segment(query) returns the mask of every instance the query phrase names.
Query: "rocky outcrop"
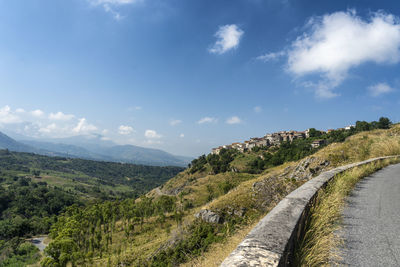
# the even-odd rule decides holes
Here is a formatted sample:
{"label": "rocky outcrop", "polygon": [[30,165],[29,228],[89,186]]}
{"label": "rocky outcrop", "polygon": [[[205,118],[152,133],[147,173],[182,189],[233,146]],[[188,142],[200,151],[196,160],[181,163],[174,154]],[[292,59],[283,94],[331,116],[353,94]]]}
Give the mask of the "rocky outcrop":
{"label": "rocky outcrop", "polygon": [[222,221],[222,220],[221,216],[216,213],[212,211],[207,209],[204,209],[202,210],[196,214],[195,213],[195,217],[200,219],[206,222],[211,223],[221,223]]}
{"label": "rocky outcrop", "polygon": [[297,181],[306,181],[317,175],[323,171],[329,166],[330,162],[326,160],[320,158],[314,157],[309,157],[299,162],[299,164],[294,167],[287,167],[284,172],[280,177],[285,177],[290,179],[294,179]]}
{"label": "rocky outcrop", "polygon": [[329,165],[329,161],[315,157],[308,157],[295,166],[288,166],[283,173],[277,176],[267,177],[260,181],[254,183],[252,188],[253,192],[253,196],[256,201],[257,208],[265,209],[271,205],[271,203],[276,203],[289,193],[299,186],[295,183],[286,181],[292,181],[301,182],[309,180],[323,171],[326,170]]}

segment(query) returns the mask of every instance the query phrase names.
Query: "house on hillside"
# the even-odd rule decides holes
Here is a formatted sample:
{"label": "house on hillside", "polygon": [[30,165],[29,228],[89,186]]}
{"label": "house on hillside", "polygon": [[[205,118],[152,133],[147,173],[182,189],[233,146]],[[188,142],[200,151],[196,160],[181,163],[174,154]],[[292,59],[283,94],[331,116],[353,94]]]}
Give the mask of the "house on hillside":
{"label": "house on hillside", "polygon": [[214,148],[211,150],[211,154],[219,155],[220,152],[223,147],[221,145],[220,147]]}
{"label": "house on hillside", "polygon": [[280,145],[280,144],[283,140],[282,136],[281,135],[277,133],[272,133],[274,134],[267,134],[265,137],[265,139],[267,139],[269,144],[272,145]]}
{"label": "house on hillside", "polygon": [[246,147],[245,144],[237,142],[235,143],[233,143],[231,144],[232,148],[237,150],[243,153]]}
{"label": "house on hillside", "polygon": [[250,150],[255,147],[257,146],[257,145],[256,141],[249,141],[246,146],[246,148]]}
{"label": "house on hillside", "polygon": [[311,145],[313,149],[314,148],[317,148],[321,146],[322,145],[326,144],[326,140],[322,139],[317,140],[313,141]]}
{"label": "house on hillside", "polygon": [[304,131],[305,137],[305,138],[309,138],[310,136],[310,129],[308,129]]}
{"label": "house on hillside", "polygon": [[269,143],[267,139],[263,138],[251,138],[250,141],[250,143],[252,143],[256,146],[268,146]]}
{"label": "house on hillside", "polygon": [[303,132],[296,132],[293,134],[292,141],[296,139],[304,139],[305,137],[305,133]]}

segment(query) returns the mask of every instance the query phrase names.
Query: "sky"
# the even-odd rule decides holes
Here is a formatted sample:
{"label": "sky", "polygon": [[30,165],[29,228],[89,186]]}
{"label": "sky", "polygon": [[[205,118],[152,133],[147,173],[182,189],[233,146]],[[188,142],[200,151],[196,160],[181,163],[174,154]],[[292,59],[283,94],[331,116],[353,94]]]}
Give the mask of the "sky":
{"label": "sky", "polygon": [[346,126],[358,120],[377,120],[383,115],[395,122],[400,121],[400,1],[394,1],[244,0],[41,0],[34,1],[18,0],[9,1],[0,0],[0,130],[12,131],[31,138],[46,139],[85,135],[96,136],[122,144],[128,144],[161,149],[177,155],[196,156],[209,152],[211,148],[282,130],[304,130],[311,127],[326,129]]}

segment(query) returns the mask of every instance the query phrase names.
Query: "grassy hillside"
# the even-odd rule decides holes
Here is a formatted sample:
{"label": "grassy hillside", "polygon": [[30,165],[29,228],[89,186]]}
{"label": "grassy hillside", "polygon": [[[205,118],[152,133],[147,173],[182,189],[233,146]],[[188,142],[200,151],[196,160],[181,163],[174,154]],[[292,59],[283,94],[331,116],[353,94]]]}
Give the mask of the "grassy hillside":
{"label": "grassy hillside", "polygon": [[[171,265],[202,266],[217,266],[235,247],[256,222],[266,214],[284,197],[293,190],[321,172],[339,166],[373,157],[400,154],[400,125],[395,125],[388,129],[334,133],[332,135],[321,135],[291,144],[285,144],[279,148],[258,149],[245,153],[239,153],[235,151],[225,151],[218,157],[207,155],[193,161],[190,168],[182,172],[160,187],[153,190],[144,198],[122,202],[107,202],[97,206],[95,212],[88,207],[84,210],[77,208],[64,214],[51,232],[53,241],[46,253],[50,256],[43,261],[45,266],[64,266],[68,261],[78,265],[103,266],[116,266],[121,263],[127,266],[167,266]],[[312,142],[313,138],[325,138],[331,142],[328,146],[313,150],[305,144]],[[63,258],[57,257],[65,251],[60,246],[66,242],[71,245],[67,250],[71,256]],[[73,229],[80,229],[74,234],[67,231],[69,225],[73,225]],[[206,222],[214,218],[216,223]],[[194,216],[203,209],[201,215]]]}
{"label": "grassy hillside", "polygon": [[106,200],[112,200],[134,198],[161,184],[184,169],[179,167],[159,167],[103,162],[55,157],[49,157],[26,153],[11,152],[7,150],[0,150],[0,266],[24,266],[23,262],[31,262],[37,259],[38,255],[34,247],[25,244],[24,239],[30,236],[48,233],[49,229],[57,220],[57,215],[73,204],[77,207],[82,207]]}

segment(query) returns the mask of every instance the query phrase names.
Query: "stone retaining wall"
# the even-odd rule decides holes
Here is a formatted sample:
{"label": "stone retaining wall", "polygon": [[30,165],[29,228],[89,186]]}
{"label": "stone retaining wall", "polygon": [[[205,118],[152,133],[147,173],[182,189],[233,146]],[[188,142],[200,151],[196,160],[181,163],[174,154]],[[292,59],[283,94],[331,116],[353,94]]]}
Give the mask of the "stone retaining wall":
{"label": "stone retaining wall", "polygon": [[342,166],[320,174],[289,194],[256,225],[253,229],[238,246],[224,261],[220,267],[243,266],[290,266],[295,248],[296,242],[302,236],[305,222],[308,214],[309,208],[316,196],[319,189],[323,188],[334,176],[351,168],[377,161],[389,158],[393,158],[398,156],[390,156],[371,159],[361,162]]}

